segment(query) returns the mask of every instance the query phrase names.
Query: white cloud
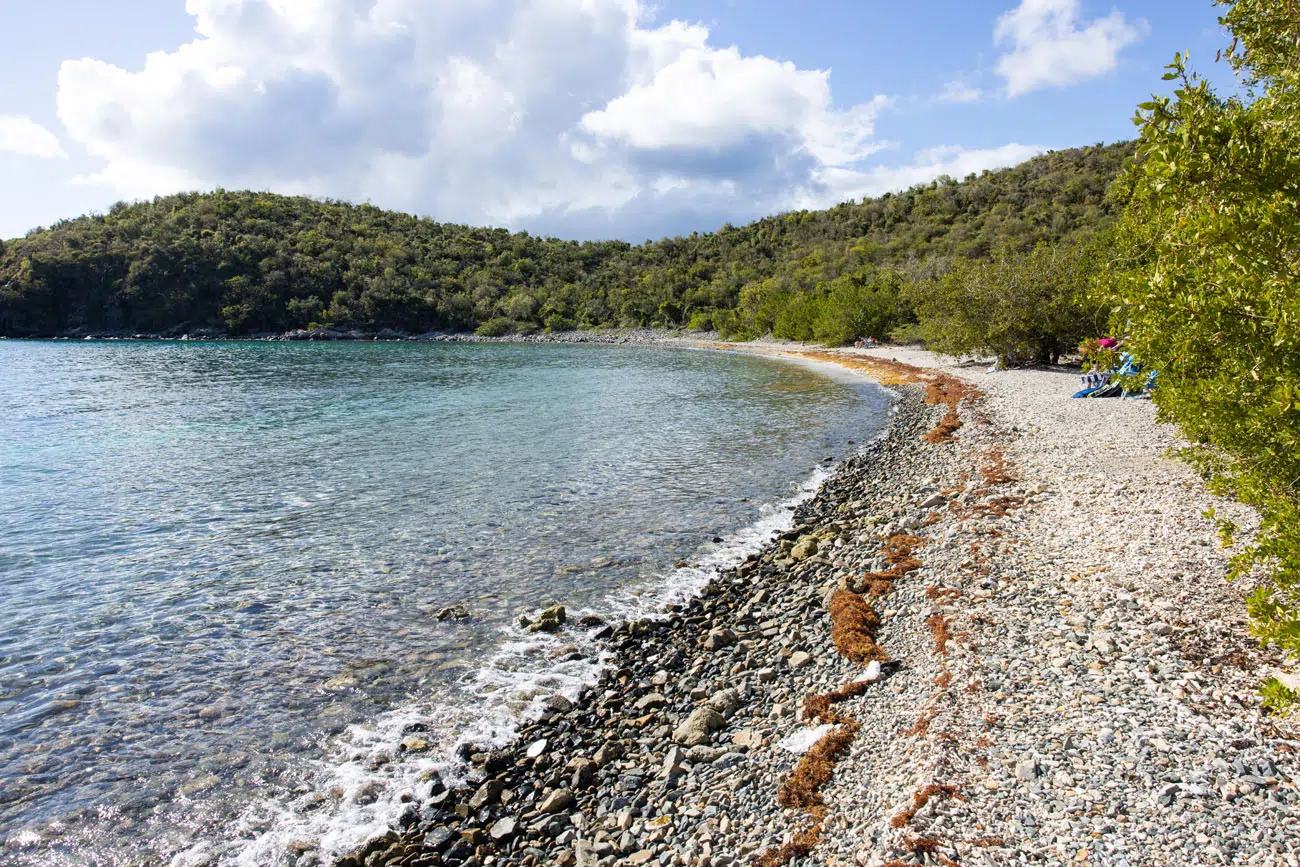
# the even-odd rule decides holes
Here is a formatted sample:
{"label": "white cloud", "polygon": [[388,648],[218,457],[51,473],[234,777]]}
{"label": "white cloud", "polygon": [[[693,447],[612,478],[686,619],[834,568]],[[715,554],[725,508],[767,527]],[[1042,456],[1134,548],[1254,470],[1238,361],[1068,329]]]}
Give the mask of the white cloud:
{"label": "white cloud", "polygon": [[1119,10],[1112,11],[1110,15],[1087,22],[1080,20],[1079,0],[1021,0],[1020,6],[1000,16],[995,29],[995,40],[999,45],[1010,44],[1010,50],[999,59],[996,71],[1005,78],[1008,97],[1015,97],[1044,87],[1069,85],[1108,72],[1117,66],[1119,51],[1139,40],[1146,23],[1131,24]]}
{"label": "white cloud", "polygon": [[821,189],[806,191],[798,206],[804,208],[821,208],[837,202],[900,191],[919,184],[924,184],[944,175],[960,180],[971,174],[978,174],[986,170],[1010,167],[1045,152],[1047,147],[1012,143],[997,148],[981,149],[968,149],[957,146],[931,148],[916,154],[910,163],[899,166],[880,166],[865,170],[831,169],[823,173]]}
{"label": "white cloud", "polygon": [[935,99],[941,103],[972,103],[980,101],[984,95],[982,90],[973,86],[962,80],[958,79],[947,82],[943,89]]}
{"label": "white cloud", "polygon": [[250,188],[363,200],[459,222],[499,224],[573,236],[609,235],[637,238],[737,222],[811,201],[827,205],[883,182],[863,162],[882,146],[874,138],[877,118],[892,102],[882,95],[845,109],[834,104],[829,73],[713,45],[707,27],[679,22],[657,23],[640,0],[189,0],[185,7],[195,20],[195,39],[173,51],[149,54],[135,72],[93,59],[69,60],[60,69],[57,104],[68,138],[82,146],[98,166],[82,182],[107,186],[119,197],[140,197],[182,189]]}
{"label": "white cloud", "polygon": [[48,159],[64,157],[65,153],[56,136],[47,129],[26,116],[16,116],[0,115],[0,151],[24,156]]}
{"label": "white cloud", "polygon": [[781,207],[831,167],[850,165],[872,152],[874,123],[884,97],[840,111],[832,101],[829,74],[710,44],[708,28],[676,22],[654,26],[640,0],[465,0],[453,4],[414,0],[187,0],[197,38],[174,51],[153,53],[133,72],[93,59],[67,60],[59,72],[58,109],[68,135],[101,164],[84,182],[108,185],[120,196],[145,196],[182,188],[249,187],[363,199],[456,221],[538,225],[556,231],[604,223],[618,234],[619,212],[634,208],[679,218],[682,213],[755,215]]}

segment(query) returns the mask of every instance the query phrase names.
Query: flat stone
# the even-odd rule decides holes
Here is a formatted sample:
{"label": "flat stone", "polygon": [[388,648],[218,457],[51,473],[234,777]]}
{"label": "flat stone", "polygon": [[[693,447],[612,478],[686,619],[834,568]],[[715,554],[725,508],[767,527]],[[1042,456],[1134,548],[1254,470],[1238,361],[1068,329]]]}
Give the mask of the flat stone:
{"label": "flat stone", "polygon": [[516,823],[514,819],[510,817],[506,817],[499,820],[492,825],[489,831],[489,836],[495,841],[500,842],[513,837],[516,831]]}
{"label": "flat stone", "polygon": [[698,746],[692,747],[686,752],[686,758],[693,763],[710,763],[716,760],[723,755],[726,751],[720,748],[702,745]]}
{"label": "flat stone", "polygon": [[806,652],[802,651],[795,651],[789,658],[788,663],[791,668],[795,670],[801,669],[811,664],[813,660],[812,656]]}
{"label": "flat stone", "polygon": [[543,800],[538,808],[541,813],[547,814],[558,813],[568,808],[574,801],[573,793],[566,789],[558,789],[550,792]]}
{"label": "flat stone", "polygon": [[657,709],[667,705],[667,700],[665,696],[659,693],[650,693],[637,700],[634,706],[636,710],[640,711]]}

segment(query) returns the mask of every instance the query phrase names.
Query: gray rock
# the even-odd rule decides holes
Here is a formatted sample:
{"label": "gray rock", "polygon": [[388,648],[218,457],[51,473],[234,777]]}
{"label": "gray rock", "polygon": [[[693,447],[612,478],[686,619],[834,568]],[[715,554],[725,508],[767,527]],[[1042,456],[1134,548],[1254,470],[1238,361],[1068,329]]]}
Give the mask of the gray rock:
{"label": "gray rock", "polygon": [[634,706],[636,710],[641,711],[658,709],[666,705],[667,699],[661,693],[650,693],[637,700]]}
{"label": "gray rock", "polygon": [[1018,761],[1015,770],[1016,778],[1021,781],[1031,781],[1037,777],[1037,768],[1036,763],[1032,758],[1026,757]]}
{"label": "gray rock", "polygon": [[705,744],[710,738],[710,733],[725,726],[725,718],[714,709],[706,706],[698,708],[673,732],[673,741],[678,744],[689,747]]}
{"label": "gray rock", "polygon": [[468,802],[471,809],[477,811],[495,802],[499,797],[504,788],[503,784],[496,780],[488,780],[482,784]]}
{"label": "gray rock", "polygon": [[687,772],[682,765],[684,754],[681,748],[675,746],[669,750],[665,758],[661,776],[671,780],[683,775]]}
{"label": "gray rock", "polygon": [[813,660],[812,656],[806,652],[802,651],[795,651],[789,658],[788,663],[791,668],[797,670],[801,669],[811,664]]}
{"label": "gray rock", "polygon": [[718,711],[728,715],[740,709],[743,704],[738,690],[731,688],[718,691],[711,696],[708,701],[709,706]]}
{"label": "gray rock", "polygon": [[438,827],[427,832],[424,839],[424,848],[440,853],[450,847],[458,836],[451,828],[443,827]]}
{"label": "gray rock", "polygon": [[501,842],[513,837],[516,831],[516,823],[514,819],[510,817],[506,817],[499,820],[492,825],[489,831],[489,835],[494,841]]}
{"label": "gray rock", "polygon": [[720,748],[703,745],[690,747],[686,754],[686,758],[693,763],[712,763],[727,752]]}
{"label": "gray rock", "polygon": [[720,757],[713,763],[713,767],[718,770],[726,770],[741,765],[745,760],[745,755],[739,752],[732,751],[726,753]]}

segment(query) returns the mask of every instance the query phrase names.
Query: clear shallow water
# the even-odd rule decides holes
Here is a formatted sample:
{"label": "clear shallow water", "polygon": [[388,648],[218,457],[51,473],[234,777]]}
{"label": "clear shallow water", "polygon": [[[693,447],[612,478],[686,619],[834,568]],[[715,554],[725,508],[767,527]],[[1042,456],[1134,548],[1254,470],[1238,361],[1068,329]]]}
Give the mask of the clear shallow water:
{"label": "clear shallow water", "polygon": [[[420,772],[446,767],[445,750],[403,755],[395,747],[413,727],[436,748],[460,738],[506,739],[513,719],[557,691],[575,694],[599,662],[579,631],[537,641],[510,626],[517,613],[553,603],[618,617],[691,591],[715,565],[749,550],[787,519],[779,503],[797,494],[827,456],[843,456],[882,425],[888,401],[879,389],[815,369],[749,356],[666,349],[536,345],[0,342],[0,841],[0,860],[20,864],[281,863],[290,838],[342,848],[387,822],[402,791],[418,793]],[[437,623],[436,610],[461,601],[475,614],[468,621]]]}

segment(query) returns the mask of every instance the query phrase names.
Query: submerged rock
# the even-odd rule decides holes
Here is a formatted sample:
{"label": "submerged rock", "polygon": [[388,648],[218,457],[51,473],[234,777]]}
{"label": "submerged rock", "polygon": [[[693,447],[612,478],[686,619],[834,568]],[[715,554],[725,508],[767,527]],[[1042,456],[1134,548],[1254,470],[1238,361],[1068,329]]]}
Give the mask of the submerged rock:
{"label": "submerged rock", "polygon": [[466,605],[462,603],[458,603],[453,605],[441,608],[435,615],[435,619],[440,622],[451,620],[459,620],[468,619],[471,615]]}
{"label": "submerged rock", "polygon": [[533,621],[521,616],[520,621],[521,626],[532,632],[546,632],[551,633],[558,632],[567,619],[566,611],[564,605],[556,605],[542,611],[538,616],[537,620]]}

